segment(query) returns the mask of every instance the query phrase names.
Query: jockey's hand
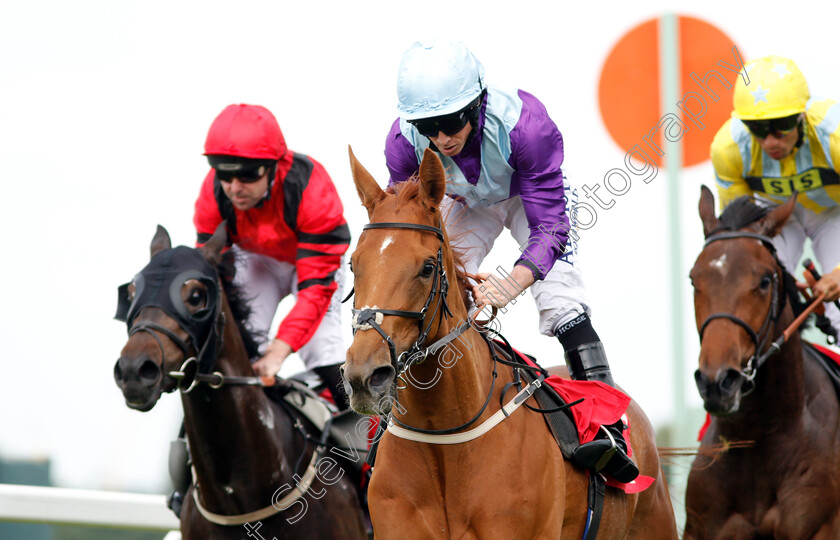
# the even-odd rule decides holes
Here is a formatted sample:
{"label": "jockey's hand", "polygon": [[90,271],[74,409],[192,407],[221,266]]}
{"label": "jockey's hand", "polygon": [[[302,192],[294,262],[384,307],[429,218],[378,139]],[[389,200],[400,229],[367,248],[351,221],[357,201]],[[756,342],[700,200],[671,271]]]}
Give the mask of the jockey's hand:
{"label": "jockey's hand", "polygon": [[286,358],[293,352],[291,346],[279,339],[274,339],[267,348],[263,357],[252,365],[253,370],[258,376],[265,377],[274,377],[279,371]]}
{"label": "jockey's hand", "polygon": [[818,295],[822,293],[826,294],[824,301],[827,302],[831,302],[840,298],[840,268],[836,268],[831,272],[821,277],[821,278],[813,287],[815,294]]}
{"label": "jockey's hand", "polygon": [[478,273],[477,276],[486,280],[481,283],[473,286],[473,296],[477,305],[493,306],[501,308],[517,297],[536,281],[530,268],[517,264],[506,279],[492,273]]}

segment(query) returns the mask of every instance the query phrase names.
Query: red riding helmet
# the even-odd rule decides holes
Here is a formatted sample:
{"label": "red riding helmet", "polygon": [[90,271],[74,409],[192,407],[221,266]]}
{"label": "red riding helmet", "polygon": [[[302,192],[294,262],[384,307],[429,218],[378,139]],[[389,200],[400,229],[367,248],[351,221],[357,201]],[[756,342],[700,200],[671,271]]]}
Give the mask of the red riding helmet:
{"label": "red riding helmet", "polygon": [[237,104],[226,107],[214,120],[209,130],[204,147],[205,155],[226,155],[257,159],[279,160],[287,151],[285,140],[277,121],[271,112],[264,107],[257,105]]}

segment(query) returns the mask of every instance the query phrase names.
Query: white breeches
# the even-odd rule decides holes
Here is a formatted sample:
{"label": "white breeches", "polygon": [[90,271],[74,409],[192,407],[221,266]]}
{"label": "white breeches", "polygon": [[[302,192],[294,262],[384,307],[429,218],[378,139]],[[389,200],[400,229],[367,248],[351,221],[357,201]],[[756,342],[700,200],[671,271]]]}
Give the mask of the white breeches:
{"label": "white breeches", "polygon": [[[818,270],[824,275],[832,271],[840,262],[840,207],[832,207],[819,214],[813,212],[797,204],[791,216],[779,234],[772,239],[777,250],[779,258],[789,272],[795,276],[801,274],[802,269],[796,267],[802,256],[806,238],[810,238]],[[833,304],[826,304],[826,313],[835,328],[840,330],[840,310]]]}
{"label": "white breeches", "polygon": [[[267,340],[260,347],[261,354],[274,336],[269,337],[269,332],[278,306],[282,300],[290,294],[297,296],[297,276],[295,266],[264,255],[257,254],[233,246],[236,256],[236,275],[235,282],[250,301],[251,314],[248,321],[250,328],[259,338]],[[333,295],[329,308],[312,338],[303,346],[297,352],[307,369],[343,363],[345,354],[342,333],[340,304],[343,288],[344,266],[343,261],[336,274],[338,288]]]}
{"label": "white breeches", "polygon": [[[530,230],[521,200],[518,196],[491,206],[470,208],[447,197],[443,199],[442,207],[447,233],[453,246],[462,256],[467,272],[475,274],[502,230],[507,227],[522,250],[527,246]],[[586,302],[584,285],[579,269],[575,264],[576,244],[570,241],[570,248],[554,265],[543,280],[535,282],[530,288],[539,312],[540,332],[551,337],[555,328],[584,313],[592,314]],[[496,269],[481,269],[503,276],[511,271],[516,258],[512,253],[508,267],[502,267],[503,273]]]}

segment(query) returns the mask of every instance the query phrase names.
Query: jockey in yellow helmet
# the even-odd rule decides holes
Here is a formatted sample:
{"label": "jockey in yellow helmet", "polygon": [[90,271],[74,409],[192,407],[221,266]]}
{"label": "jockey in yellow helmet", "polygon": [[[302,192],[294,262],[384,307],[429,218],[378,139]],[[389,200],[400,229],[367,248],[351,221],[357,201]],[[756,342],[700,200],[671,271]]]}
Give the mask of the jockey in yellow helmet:
{"label": "jockey in yellow helmet", "polygon": [[[795,190],[798,194],[794,213],[774,241],[781,260],[792,273],[801,257],[806,237],[811,239],[815,256],[826,274],[816,284],[814,291],[827,293],[826,302],[840,298],[840,167],[840,105],[832,100],[811,97],[805,77],[792,60],[777,56],[766,56],[746,64],[747,84],[740,78],[736,83],[733,100],[734,108],[732,116],[717,133],[710,149],[722,208],[741,195],[754,195],[761,199],[775,203],[784,202]],[[840,311],[829,305],[827,313],[835,329],[840,329]]]}

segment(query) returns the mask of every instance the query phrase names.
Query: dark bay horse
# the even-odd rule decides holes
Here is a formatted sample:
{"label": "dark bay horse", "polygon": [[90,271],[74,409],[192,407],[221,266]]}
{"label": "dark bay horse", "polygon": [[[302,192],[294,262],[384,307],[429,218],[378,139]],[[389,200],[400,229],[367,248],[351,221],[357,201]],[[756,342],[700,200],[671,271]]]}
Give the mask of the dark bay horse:
{"label": "dark bay horse", "polygon": [[[777,234],[794,209],[795,196],[773,209],[761,208],[746,197],[735,201],[717,219],[711,192],[703,186],[699,208],[707,241],[690,274],[694,288],[696,322],[702,340],[696,382],[711,420],[689,475],[686,496],[687,521],[685,539],[840,539],[840,433],[837,395],[825,372],[804,353],[799,333],[794,333],[777,354],[768,357],[761,366],[760,356],[794,319],[793,305],[797,302],[794,283],[777,258],[770,238]],[[704,452],[737,441],[746,443],[720,451]]]}
{"label": "dark bay horse", "polygon": [[[382,539],[492,539],[581,538],[586,525],[588,474],[565,461],[541,414],[522,408],[504,415],[500,411],[500,401],[510,405],[515,388],[503,397],[505,386],[513,381],[512,369],[494,364],[487,342],[468,321],[463,285],[455,283],[456,267],[438,209],[445,192],[445,172],[438,157],[427,149],[419,169],[419,181],[403,183],[385,192],[349,152],[356,189],[371,218],[352,256],[356,307],[354,320],[355,336],[342,369],[352,408],[364,414],[385,414],[392,411],[397,422],[423,430],[449,430],[447,437],[472,439],[448,445],[405,439],[392,424],[381,438],[368,494],[375,535]],[[678,536],[670,499],[660,466],[652,428],[635,401],[629,408],[632,448],[642,474],[657,479],[650,488],[632,496],[609,487],[598,539],[672,539]],[[484,434],[475,433],[497,419],[505,419]],[[440,343],[457,343],[458,357],[452,355],[453,349]],[[405,368],[412,358],[422,360]]]}
{"label": "dark bay horse", "polygon": [[[259,538],[306,539],[364,539],[367,535],[356,491],[350,477],[326,454],[315,452],[316,445],[304,440],[304,433],[317,434],[309,420],[269,399],[261,387],[233,382],[254,381],[246,344],[251,339],[242,324],[242,298],[236,294],[229,280],[219,279],[223,269],[221,251],[226,242],[224,223],[200,250],[184,247],[172,248],[168,233],[160,226],[151,244],[151,261],[128,288],[130,307],[125,314],[130,336],[114,369],[115,378],[129,407],[148,412],[163,393],[181,389],[185,425],[192,461],[194,482],[186,494],[181,514],[181,531],[186,540]],[[189,379],[180,383],[170,374],[178,370],[194,381],[206,381],[191,388]]]}

